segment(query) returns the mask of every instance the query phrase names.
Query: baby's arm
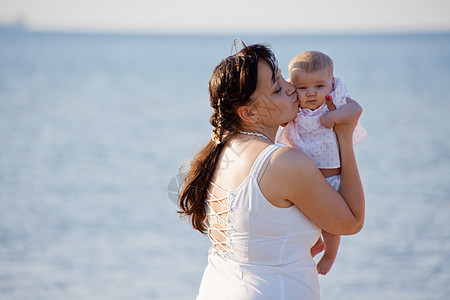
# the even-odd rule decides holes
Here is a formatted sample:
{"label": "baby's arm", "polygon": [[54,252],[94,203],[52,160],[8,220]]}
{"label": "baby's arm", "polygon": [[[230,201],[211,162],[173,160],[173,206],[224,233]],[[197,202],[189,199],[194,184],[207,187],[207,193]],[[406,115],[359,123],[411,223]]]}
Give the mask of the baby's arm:
{"label": "baby's arm", "polygon": [[[355,101],[349,98],[346,98],[347,103],[342,106],[338,109],[332,110],[320,117],[320,121],[323,126],[327,128],[332,128],[336,124],[348,123],[355,119],[355,116],[361,114],[361,108],[359,104]],[[327,98],[327,107],[334,106],[331,100],[331,98]]]}
{"label": "baby's arm", "polygon": [[323,230],[322,231],[323,240],[325,245],[325,250],[323,255],[317,265],[317,269],[319,274],[323,275],[327,274],[330,270],[335,260],[339,246],[340,242],[340,236],[331,234]]}

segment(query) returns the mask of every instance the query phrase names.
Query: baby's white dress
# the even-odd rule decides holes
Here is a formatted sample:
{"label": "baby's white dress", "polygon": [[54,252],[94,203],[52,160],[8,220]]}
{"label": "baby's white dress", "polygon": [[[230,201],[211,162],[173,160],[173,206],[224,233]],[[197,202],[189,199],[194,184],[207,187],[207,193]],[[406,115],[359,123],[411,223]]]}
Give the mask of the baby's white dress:
{"label": "baby's white dress", "polygon": [[320,235],[320,229],[313,223],[294,205],[288,208],[282,208],[276,207],[269,202],[261,192],[257,179],[264,163],[280,145],[269,145],[256,159],[248,176],[236,190],[227,191],[227,213],[226,221],[228,238],[226,244],[227,251],[222,251],[213,245],[210,249],[208,256],[208,264],[204,272],[197,300],[264,300],[290,300],[294,299],[311,300],[319,300],[319,286],[316,265],[310,254],[310,249],[316,242]]}

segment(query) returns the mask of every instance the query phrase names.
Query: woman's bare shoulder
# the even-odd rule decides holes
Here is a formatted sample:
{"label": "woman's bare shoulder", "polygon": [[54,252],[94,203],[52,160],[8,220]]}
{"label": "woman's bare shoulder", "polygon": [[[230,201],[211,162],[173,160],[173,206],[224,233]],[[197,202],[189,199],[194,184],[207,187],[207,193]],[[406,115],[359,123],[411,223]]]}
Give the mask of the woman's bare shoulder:
{"label": "woman's bare shoulder", "polygon": [[271,163],[276,169],[287,171],[297,171],[300,169],[305,169],[316,168],[316,167],[312,160],[302,151],[294,148],[286,147],[280,147],[274,154],[272,158]]}
{"label": "woman's bare shoulder", "polygon": [[[277,149],[271,159],[268,168],[268,172],[271,179],[276,181],[281,186],[290,191],[293,187],[298,185],[298,182],[305,182],[311,179],[313,179],[308,177],[312,177],[315,178],[316,174],[320,174],[320,172],[312,160],[303,152],[297,149],[286,147],[284,147]],[[301,180],[306,177],[308,180]]]}
{"label": "woman's bare shoulder", "polygon": [[320,178],[324,181],[323,177],[311,159],[303,151],[293,148],[283,147],[276,150],[272,157],[261,181],[261,189],[269,201],[276,206],[287,206],[295,204],[294,199],[297,195],[302,195],[308,192],[306,188],[319,182]]}

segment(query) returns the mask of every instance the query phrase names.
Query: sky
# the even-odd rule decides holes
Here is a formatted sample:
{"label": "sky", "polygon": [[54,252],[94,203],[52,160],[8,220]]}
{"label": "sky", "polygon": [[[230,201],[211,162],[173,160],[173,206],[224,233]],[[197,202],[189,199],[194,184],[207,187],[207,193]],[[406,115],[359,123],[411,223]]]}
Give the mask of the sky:
{"label": "sky", "polygon": [[0,24],[9,24],[20,19],[32,30],[119,32],[180,33],[274,33],[299,34],[316,33],[382,33],[423,32],[450,32],[450,0],[268,0],[230,0],[226,1],[202,0],[0,0]]}

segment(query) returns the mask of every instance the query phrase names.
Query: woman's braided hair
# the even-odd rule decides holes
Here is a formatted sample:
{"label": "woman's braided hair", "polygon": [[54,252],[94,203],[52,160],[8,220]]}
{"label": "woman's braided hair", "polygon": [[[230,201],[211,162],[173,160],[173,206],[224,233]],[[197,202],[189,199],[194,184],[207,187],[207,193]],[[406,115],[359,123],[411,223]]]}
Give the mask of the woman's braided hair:
{"label": "woman's braided hair", "polygon": [[218,165],[220,153],[228,141],[241,127],[240,119],[237,113],[238,108],[251,102],[251,95],[255,92],[257,81],[258,63],[261,59],[271,67],[274,79],[277,69],[277,62],[273,53],[267,46],[260,44],[245,46],[237,53],[222,60],[213,72],[208,86],[210,98],[210,104],[213,110],[213,114],[210,118],[210,123],[213,127],[212,138],[206,146],[196,155],[192,161],[179,196],[180,213],[189,217],[194,228],[206,234],[206,227],[204,223],[206,216],[206,199],[207,189]]}

